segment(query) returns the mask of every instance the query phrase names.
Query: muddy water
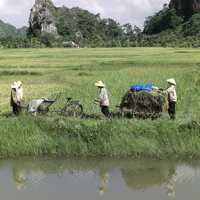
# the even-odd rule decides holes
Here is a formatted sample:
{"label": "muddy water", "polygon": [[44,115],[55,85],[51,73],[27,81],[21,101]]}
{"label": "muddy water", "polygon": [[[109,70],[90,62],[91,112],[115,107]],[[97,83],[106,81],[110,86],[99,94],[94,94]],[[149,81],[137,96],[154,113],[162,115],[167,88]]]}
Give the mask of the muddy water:
{"label": "muddy water", "polygon": [[195,200],[199,200],[200,196],[200,161],[191,163],[170,161],[160,161],[146,160],[138,161],[134,160],[88,159],[70,159],[66,160],[62,159],[42,159],[38,160],[30,159],[24,159],[12,161],[0,161],[0,196],[2,200],[67,200],[116,200],[162,200],[175,199],[186,200],[190,199]]}

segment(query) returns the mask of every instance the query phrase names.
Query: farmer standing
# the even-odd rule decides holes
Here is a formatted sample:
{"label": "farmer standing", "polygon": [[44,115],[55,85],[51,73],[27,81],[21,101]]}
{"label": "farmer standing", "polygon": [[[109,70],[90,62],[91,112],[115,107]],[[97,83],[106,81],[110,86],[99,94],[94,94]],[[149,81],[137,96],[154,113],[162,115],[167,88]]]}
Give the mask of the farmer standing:
{"label": "farmer standing", "polygon": [[166,91],[168,95],[168,100],[169,106],[168,111],[170,118],[170,119],[175,120],[176,116],[176,104],[177,100],[176,87],[176,82],[174,78],[169,79],[167,81],[168,85],[169,85],[167,90]]}
{"label": "farmer standing", "polygon": [[18,115],[21,111],[21,105],[23,97],[23,91],[22,82],[20,81],[16,81],[18,82],[14,82],[11,86],[11,97],[10,104],[12,108],[13,113],[16,115]]}
{"label": "farmer standing", "polygon": [[99,88],[100,92],[99,98],[94,100],[99,103],[101,110],[101,111],[106,117],[110,117],[109,104],[109,99],[107,90],[105,84],[101,81],[97,81],[95,84],[95,86]]}

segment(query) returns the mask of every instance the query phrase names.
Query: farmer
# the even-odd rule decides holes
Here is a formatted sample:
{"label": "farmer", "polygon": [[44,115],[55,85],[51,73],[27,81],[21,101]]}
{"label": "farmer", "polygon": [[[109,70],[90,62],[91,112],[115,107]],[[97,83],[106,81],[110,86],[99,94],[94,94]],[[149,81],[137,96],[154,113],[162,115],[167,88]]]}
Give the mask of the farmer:
{"label": "farmer", "polygon": [[168,89],[166,91],[168,96],[168,100],[169,106],[168,111],[170,118],[170,119],[175,120],[176,116],[176,104],[177,100],[176,87],[176,82],[174,78],[169,79],[167,81],[168,85]]}
{"label": "farmer", "polygon": [[95,86],[99,88],[100,92],[100,95],[98,99],[95,99],[95,102],[98,102],[100,106],[101,110],[101,111],[106,117],[110,117],[109,104],[109,99],[107,90],[105,84],[101,81],[97,81],[95,84]]}
{"label": "farmer", "polygon": [[11,86],[11,97],[10,104],[12,108],[13,113],[16,115],[18,115],[21,111],[21,105],[23,97],[23,91],[22,82],[20,81],[16,81],[18,82],[14,82]]}

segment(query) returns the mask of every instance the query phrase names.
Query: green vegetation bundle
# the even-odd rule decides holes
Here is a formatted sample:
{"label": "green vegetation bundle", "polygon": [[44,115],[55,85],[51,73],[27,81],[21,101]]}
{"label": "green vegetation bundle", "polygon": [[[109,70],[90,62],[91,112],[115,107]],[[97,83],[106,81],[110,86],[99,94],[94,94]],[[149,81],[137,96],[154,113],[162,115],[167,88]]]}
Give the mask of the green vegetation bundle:
{"label": "green vegetation bundle", "polygon": [[124,111],[126,111],[129,115],[131,114],[136,117],[143,118],[156,118],[160,116],[160,112],[161,114],[163,111],[166,100],[165,95],[164,95],[161,93],[148,92],[144,91],[136,92],[128,91],[124,96],[120,105],[120,108]]}

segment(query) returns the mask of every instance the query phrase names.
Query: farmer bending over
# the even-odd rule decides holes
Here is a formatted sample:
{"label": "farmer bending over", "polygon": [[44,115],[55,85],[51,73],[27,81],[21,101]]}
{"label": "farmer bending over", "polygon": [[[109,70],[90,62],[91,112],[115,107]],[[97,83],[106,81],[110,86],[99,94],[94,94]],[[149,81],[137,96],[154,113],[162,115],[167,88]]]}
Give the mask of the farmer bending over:
{"label": "farmer bending over", "polygon": [[109,101],[108,94],[105,84],[101,81],[99,81],[95,83],[95,86],[99,88],[100,90],[100,94],[99,99],[95,99],[95,101],[99,103],[101,110],[101,111],[106,117],[110,117],[109,105]]}
{"label": "farmer bending over", "polygon": [[12,86],[11,84],[11,97],[10,104],[12,108],[13,113],[16,115],[18,115],[21,111],[21,105],[23,97],[23,91],[22,82],[20,81],[16,81],[18,82],[14,82]]}
{"label": "farmer bending over", "polygon": [[171,78],[172,79],[168,79],[167,82],[169,86],[167,90],[166,91],[168,95],[168,100],[169,106],[168,111],[170,118],[170,119],[175,120],[176,116],[176,104],[177,100],[176,87],[176,83],[175,79]]}

